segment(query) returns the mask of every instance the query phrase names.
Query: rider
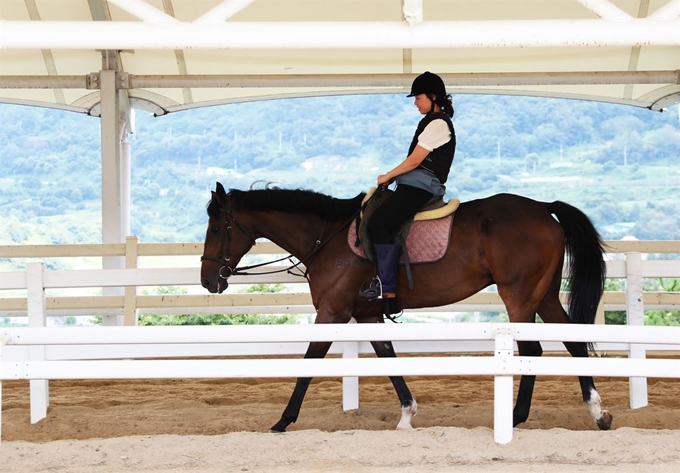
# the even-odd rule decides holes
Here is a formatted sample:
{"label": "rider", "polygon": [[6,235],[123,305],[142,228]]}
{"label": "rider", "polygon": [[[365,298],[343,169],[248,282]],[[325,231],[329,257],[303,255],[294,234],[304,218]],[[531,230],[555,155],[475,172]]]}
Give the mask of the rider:
{"label": "rider", "polygon": [[454,128],[451,119],[454,113],[451,96],[447,94],[443,80],[438,75],[427,71],[414,79],[409,97],[415,97],[414,104],[424,116],[418,125],[406,159],[387,173],[378,176],[376,185],[386,187],[396,179],[397,188],[374,213],[368,225],[368,229],[374,248],[377,273],[368,286],[362,287],[360,295],[369,299],[396,297],[397,275],[401,247],[395,243],[395,233],[403,222],[412,217],[434,196],[443,196],[445,192],[445,185],[454,156],[456,143]]}

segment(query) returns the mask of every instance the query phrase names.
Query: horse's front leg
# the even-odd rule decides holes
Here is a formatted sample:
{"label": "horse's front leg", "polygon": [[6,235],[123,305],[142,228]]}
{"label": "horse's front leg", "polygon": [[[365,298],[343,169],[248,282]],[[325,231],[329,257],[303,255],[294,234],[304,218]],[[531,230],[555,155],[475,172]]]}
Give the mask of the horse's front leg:
{"label": "horse's front leg", "polygon": [[[311,382],[312,378],[297,378],[296,384],[294,390],[281,418],[270,430],[270,432],[285,432],[287,427],[292,423],[296,422],[307,390]],[[332,342],[311,342],[305,355],[304,358],[324,358],[331,346]]]}
{"label": "horse's front leg", "polygon": [[[397,426],[397,429],[402,430],[411,429],[411,418],[417,414],[417,404],[405,382],[403,376],[392,376],[390,379],[397,393],[401,404],[402,416],[400,421]],[[371,343],[375,352],[378,357],[397,357],[393,347],[392,342],[385,341]]]}

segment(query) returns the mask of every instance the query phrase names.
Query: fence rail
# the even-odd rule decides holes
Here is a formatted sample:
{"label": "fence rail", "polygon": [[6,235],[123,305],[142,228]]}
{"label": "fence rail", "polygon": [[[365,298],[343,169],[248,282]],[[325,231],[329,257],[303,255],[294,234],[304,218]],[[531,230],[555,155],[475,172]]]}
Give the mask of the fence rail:
{"label": "fence rail", "polygon": [[[78,245],[0,245],[0,258],[35,258],[112,256],[126,259],[127,269],[64,271],[43,271],[43,284],[46,289],[62,289],[76,287],[126,287],[125,292],[118,295],[88,296],[51,296],[46,299],[47,315],[88,315],[95,313],[105,317],[105,325],[135,325],[138,314],[185,314],[188,308],[194,313],[314,313],[309,292],[277,294],[231,294],[173,295],[155,296],[137,294],[137,286],[197,286],[200,279],[197,259],[196,267],[184,268],[138,268],[140,258],[159,256],[196,256],[202,254],[202,243],[147,244],[139,243],[137,237],[128,237],[126,244]],[[680,241],[606,241],[611,254],[626,252],[634,256],[640,253],[680,253]],[[482,292],[455,304],[418,311],[423,312],[499,311],[505,309],[497,293]],[[667,278],[680,277],[680,264],[678,260],[660,261],[642,261],[637,277],[646,278],[658,277]],[[642,294],[644,306],[648,309],[676,309],[680,307],[680,293],[649,292]],[[296,283],[305,282],[301,278],[285,273],[254,276],[234,276],[229,280],[232,285],[268,283]],[[27,297],[0,297],[0,316],[23,317],[28,315]],[[604,310],[627,310],[627,297],[625,292],[606,292],[598,314],[598,323],[604,323]],[[27,288],[26,271],[0,272],[0,290],[21,290]],[[626,278],[630,276],[629,261],[607,261],[607,278]],[[269,255],[285,253],[270,241],[256,244],[249,254]],[[566,302],[566,294],[562,294],[562,301]]]}

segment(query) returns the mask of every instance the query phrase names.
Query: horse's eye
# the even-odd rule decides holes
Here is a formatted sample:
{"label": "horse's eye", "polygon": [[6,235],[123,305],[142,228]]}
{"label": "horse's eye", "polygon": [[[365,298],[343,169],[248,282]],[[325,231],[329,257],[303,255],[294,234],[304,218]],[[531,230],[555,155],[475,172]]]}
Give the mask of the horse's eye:
{"label": "horse's eye", "polygon": [[220,227],[218,226],[213,226],[212,228],[211,226],[211,231],[214,235],[215,234],[219,233],[220,229]]}

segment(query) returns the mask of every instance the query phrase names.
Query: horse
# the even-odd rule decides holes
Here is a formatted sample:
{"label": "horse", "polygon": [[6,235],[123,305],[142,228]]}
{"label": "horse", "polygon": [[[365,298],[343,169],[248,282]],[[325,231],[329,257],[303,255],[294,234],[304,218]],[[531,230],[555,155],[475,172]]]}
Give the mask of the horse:
{"label": "horse", "polygon": [[[498,194],[485,198],[461,203],[453,219],[449,244],[445,256],[436,262],[411,266],[414,290],[408,290],[403,266],[400,270],[397,295],[402,309],[443,306],[462,300],[495,283],[511,322],[533,323],[538,315],[546,323],[592,324],[603,292],[606,270],[603,241],[588,217],[579,209],[561,201],[546,203],[511,194]],[[269,239],[304,264],[316,315],[315,324],[348,323],[352,317],[359,323],[384,323],[383,307],[380,300],[370,301],[359,296],[360,283],[373,275],[374,265],[354,255],[347,241],[349,224],[359,212],[364,193],[350,199],[340,199],[312,191],[271,188],[245,191],[232,189],[228,192],[218,181],[207,206],[208,221],[200,274],[202,286],[212,293],[222,293],[228,286],[229,276],[239,273],[238,263],[260,237]],[[579,376],[582,398],[600,430],[610,430],[613,415],[601,408],[601,399],[590,376]],[[298,378],[292,395],[280,419],[269,431],[282,432],[297,419],[311,378]],[[401,418],[396,429],[411,429],[411,418],[417,413],[417,404],[402,376],[390,377],[401,404]],[[513,425],[517,426],[528,418],[536,376],[522,375],[513,412]],[[559,299],[565,253],[569,254],[570,295],[567,314]],[[304,358],[324,358],[332,342],[310,342]],[[519,341],[519,356],[541,356],[542,348],[538,341]],[[587,357],[591,346],[584,342],[563,342],[573,357]],[[377,357],[396,357],[392,342],[371,342]]]}

